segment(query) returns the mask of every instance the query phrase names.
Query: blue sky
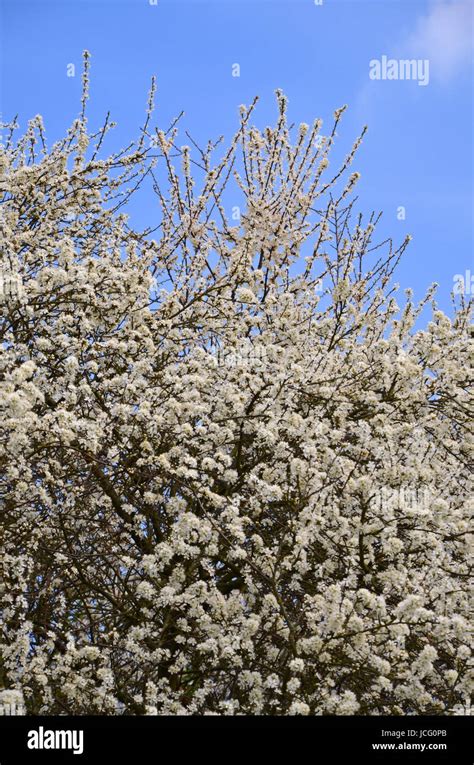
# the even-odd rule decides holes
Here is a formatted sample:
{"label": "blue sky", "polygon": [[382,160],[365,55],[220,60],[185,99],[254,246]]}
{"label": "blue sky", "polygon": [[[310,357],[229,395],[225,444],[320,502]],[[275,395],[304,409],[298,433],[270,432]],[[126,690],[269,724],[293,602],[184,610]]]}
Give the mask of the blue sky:
{"label": "blue sky", "polygon": [[[91,53],[90,127],[97,127],[108,109],[118,125],[108,147],[114,150],[136,136],[142,123],[151,74],[158,75],[157,118],[163,128],[184,108],[182,143],[189,143],[184,128],[202,143],[221,134],[229,138],[238,125],[238,106],[261,96],[253,121],[261,128],[274,122],[276,114],[274,90],[281,87],[288,97],[290,120],[310,122],[317,116],[330,126],[334,109],[348,103],[339,135],[340,155],[346,154],[364,123],[370,128],[352,168],[363,174],[358,187],[358,210],[384,212],[379,234],[401,241],[408,232],[414,236],[396,277],[403,287],[412,286],[418,298],[432,281],[439,281],[438,303],[448,311],[454,274],[474,273],[473,184],[473,112],[474,102],[472,41],[473,3],[454,0],[325,0],[319,5],[310,0],[155,0],[95,0],[0,0],[1,16],[0,108],[5,122],[17,113],[22,128],[34,114],[42,113],[50,142],[60,137],[79,111],[81,52],[86,47]],[[393,59],[429,60],[429,81],[370,79],[370,60]],[[67,64],[76,64],[76,77],[67,77]],[[232,64],[240,65],[240,77],[232,77]],[[399,207],[405,207],[405,220],[401,219]],[[144,205],[146,216],[154,213]]]}

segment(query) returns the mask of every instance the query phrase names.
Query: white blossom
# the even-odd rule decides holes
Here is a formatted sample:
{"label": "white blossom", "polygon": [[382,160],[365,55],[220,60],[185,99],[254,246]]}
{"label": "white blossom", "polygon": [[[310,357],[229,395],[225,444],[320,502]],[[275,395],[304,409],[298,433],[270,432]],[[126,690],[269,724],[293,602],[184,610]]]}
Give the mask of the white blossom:
{"label": "white blossom", "polygon": [[[472,692],[470,624],[472,617],[468,577],[472,567],[472,478],[467,467],[471,443],[469,305],[459,303],[450,319],[435,307],[430,321],[419,329],[419,307],[409,293],[399,309],[392,295],[391,271],[408,242],[372,253],[375,222],[352,224],[347,199],[359,175],[350,176],[340,198],[333,185],[353,161],[359,141],[330,179],[328,153],[334,138],[318,141],[319,122],[289,129],[284,94],[277,93],[279,116],[276,126],[263,131],[251,125],[254,106],[241,107],[241,125],[222,156],[204,148],[195,177],[192,148],[177,149],[177,128],[151,128],[128,148],[103,159],[94,153],[103,133],[91,134],[84,116],[75,121],[64,139],[37,156],[29,138],[43,130],[38,120],[0,155],[0,248],[22,280],[22,301],[0,303],[0,501],[2,505],[2,694],[20,693],[28,713],[39,714],[448,714]],[[160,213],[145,233],[134,229],[125,212],[130,189],[146,186],[152,176]],[[227,217],[224,201],[243,197],[239,225]],[[230,353],[246,362],[225,363]],[[146,113],[151,120],[153,85]]]}

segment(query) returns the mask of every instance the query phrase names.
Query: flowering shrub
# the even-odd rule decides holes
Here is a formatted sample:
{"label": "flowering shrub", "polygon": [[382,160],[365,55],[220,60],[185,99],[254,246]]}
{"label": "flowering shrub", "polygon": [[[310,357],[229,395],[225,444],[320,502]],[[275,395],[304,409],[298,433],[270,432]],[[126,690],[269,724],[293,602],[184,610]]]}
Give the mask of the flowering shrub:
{"label": "flowering shrub", "polygon": [[[48,149],[40,116],[17,141],[12,125],[1,153],[0,218],[2,265],[22,286],[0,303],[0,449],[3,571],[0,687],[22,692],[27,713],[238,714],[446,714],[469,695],[469,575],[471,568],[469,442],[469,308],[461,297],[450,320],[433,302],[433,289],[418,306],[409,291],[399,307],[391,274],[407,245],[373,244],[377,217],[350,223],[357,172],[346,177],[360,138],[340,168],[330,174],[328,157],[343,110],[336,111],[333,131],[321,140],[320,121],[294,129],[287,124],[285,97],[277,91],[279,113],[275,127],[261,132],[249,122],[255,105],[241,108],[241,124],[228,149],[179,147],[175,123],[166,131],[152,129],[153,84],[145,124],[137,141],[106,159],[99,159],[111,122],[92,134],[87,123],[88,56],[81,113],[63,140]],[[131,194],[150,181],[159,204],[145,232],[132,227],[124,211]],[[432,317],[423,330],[414,326],[424,305],[432,302]],[[242,199],[242,216],[228,219],[226,200]]]}

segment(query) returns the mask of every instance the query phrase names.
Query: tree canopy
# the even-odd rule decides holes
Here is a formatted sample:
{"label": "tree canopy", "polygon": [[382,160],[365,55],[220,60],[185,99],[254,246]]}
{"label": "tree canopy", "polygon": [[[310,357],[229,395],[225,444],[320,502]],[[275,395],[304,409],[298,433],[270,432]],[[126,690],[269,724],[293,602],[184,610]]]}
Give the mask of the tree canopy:
{"label": "tree canopy", "polygon": [[[41,118],[36,116],[19,139],[12,123],[0,153],[0,228],[3,289],[0,307],[0,492],[3,563],[0,687],[22,692],[28,713],[235,714],[447,714],[469,694],[469,576],[473,568],[469,458],[472,450],[470,306],[459,295],[450,318],[437,308],[432,287],[419,305],[408,291],[401,300],[392,274],[408,243],[374,242],[379,217],[356,214],[354,188],[359,176],[349,170],[362,135],[339,167],[331,171],[329,157],[344,108],[335,111],[333,129],[322,138],[321,123],[289,125],[285,96],[277,91],[277,124],[262,131],[252,124],[255,104],[240,107],[240,126],[228,145],[180,146],[177,122],[164,130],[153,127],[154,81],[140,137],[122,150],[102,159],[111,121],[91,132],[87,121],[88,58],[86,54],[82,111],[63,139],[48,148]],[[126,213],[130,198],[148,183],[156,201],[147,230],[138,230]],[[420,330],[419,319],[423,307],[432,314]]]}

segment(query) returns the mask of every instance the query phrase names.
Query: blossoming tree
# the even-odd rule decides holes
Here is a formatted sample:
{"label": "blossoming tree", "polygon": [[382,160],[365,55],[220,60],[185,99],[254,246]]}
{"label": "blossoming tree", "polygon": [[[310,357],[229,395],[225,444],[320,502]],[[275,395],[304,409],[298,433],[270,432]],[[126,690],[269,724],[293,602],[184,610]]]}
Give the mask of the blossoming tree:
{"label": "blossoming tree", "polygon": [[[177,124],[164,131],[152,127],[153,83],[146,119],[138,140],[111,156],[101,158],[110,123],[91,133],[86,117],[88,56],[81,113],[63,140],[48,148],[40,116],[33,119],[20,139],[11,125],[0,154],[0,225],[2,278],[18,287],[0,295],[0,489],[3,571],[0,688],[21,693],[28,713],[401,714],[449,713],[469,695],[469,575],[472,569],[469,469],[469,307],[460,299],[450,319],[434,304],[432,290],[418,306],[409,292],[399,306],[392,274],[407,244],[373,243],[378,218],[353,217],[353,188],[359,175],[346,173],[361,139],[333,173],[328,159],[343,109],[337,110],[332,131],[322,139],[321,124],[289,126],[284,95],[277,91],[277,125],[262,132],[251,123],[254,106],[241,107],[240,127],[227,148],[179,145]],[[124,211],[131,196],[149,183],[158,202],[146,230],[137,230]],[[417,321],[423,307],[433,313],[423,330]]]}

